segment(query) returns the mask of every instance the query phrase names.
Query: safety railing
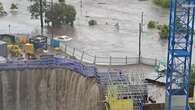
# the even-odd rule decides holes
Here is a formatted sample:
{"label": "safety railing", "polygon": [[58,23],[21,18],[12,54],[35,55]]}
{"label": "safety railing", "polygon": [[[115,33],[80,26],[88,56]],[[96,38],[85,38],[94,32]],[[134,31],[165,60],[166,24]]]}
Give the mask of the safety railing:
{"label": "safety railing", "polygon": [[96,70],[95,66],[90,66],[81,64],[79,61],[71,59],[67,59],[54,57],[51,57],[47,58],[43,58],[31,60],[25,60],[27,61],[21,60],[13,61],[9,61],[6,63],[4,63],[0,64],[0,70],[18,69],[24,69],[45,68],[57,68],[68,69],[81,74],[82,75],[86,77],[95,77],[96,75]]}
{"label": "safety railing", "polygon": [[122,57],[111,57],[113,56],[105,57],[101,57],[94,55],[92,55],[88,53],[85,51],[83,51],[79,49],[69,46],[71,45],[64,44],[60,44],[60,47],[65,54],[77,59],[78,60],[82,61],[81,62],[93,64],[100,65],[126,65],[139,64],[143,64],[147,65],[154,66],[160,62],[160,60],[158,60],[155,58],[149,58],[141,57],[139,58],[138,56],[134,57],[130,57],[126,56]]}

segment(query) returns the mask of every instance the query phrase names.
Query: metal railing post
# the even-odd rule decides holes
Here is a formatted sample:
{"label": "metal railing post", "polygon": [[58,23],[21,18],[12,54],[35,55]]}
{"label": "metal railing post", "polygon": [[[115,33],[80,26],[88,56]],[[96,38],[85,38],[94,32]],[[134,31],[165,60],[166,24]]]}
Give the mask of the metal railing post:
{"label": "metal railing post", "polygon": [[112,64],[112,57],[110,55],[110,62],[109,63],[111,67]]}
{"label": "metal railing post", "polygon": [[94,57],[94,62],[92,63],[96,64],[96,54]]}
{"label": "metal railing post", "polygon": [[67,44],[65,44],[65,54],[67,54]]}
{"label": "metal railing post", "polygon": [[81,57],[81,63],[83,61],[84,53],[84,52],[83,50]]}
{"label": "metal railing post", "polygon": [[154,64],[156,67],[157,63],[157,58],[155,58],[155,64]]}
{"label": "metal railing post", "polygon": [[74,57],[75,53],[75,48],[73,48],[73,52],[72,56]]}
{"label": "metal railing post", "polygon": [[126,66],[128,63],[128,57],[126,56],[125,60],[126,58]]}

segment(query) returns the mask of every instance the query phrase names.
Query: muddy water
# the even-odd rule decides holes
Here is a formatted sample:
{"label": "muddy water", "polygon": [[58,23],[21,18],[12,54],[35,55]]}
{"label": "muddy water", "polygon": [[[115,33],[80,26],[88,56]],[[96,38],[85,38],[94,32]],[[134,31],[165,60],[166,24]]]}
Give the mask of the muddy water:
{"label": "muddy water", "polygon": [[[10,33],[23,33],[40,32],[37,30],[41,29],[39,27],[39,20],[33,20],[30,18],[30,14],[27,8],[29,5],[30,4],[28,0],[0,0],[3,4],[5,11],[8,12],[8,16],[0,17],[0,23],[1,27],[0,29],[0,33],[9,33],[9,29],[8,25],[10,25]],[[16,13],[11,13],[10,10],[11,3],[14,3],[18,5],[18,12]]]}
{"label": "muddy water", "polygon": [[[166,59],[167,54],[167,42],[159,39],[158,30],[148,30],[147,25],[148,21],[153,20],[160,22],[161,24],[168,23],[168,15],[169,10],[163,9],[153,4],[151,0],[142,1],[136,0],[82,0],[82,9],[81,6],[81,0],[65,0],[67,4],[71,4],[75,6],[77,11],[77,17],[74,29],[68,28],[55,29],[56,35],[60,35],[65,34],[70,36],[74,39],[69,43],[74,47],[76,47],[86,51],[92,55],[101,56],[126,57],[124,56],[134,57],[138,55],[138,25],[141,20],[141,12],[144,12],[144,30],[142,38],[142,56],[152,58]],[[9,31],[8,25],[11,24],[11,33],[25,32],[28,33],[40,33],[39,20],[31,20],[29,12],[27,11],[27,7],[30,3],[26,0],[0,0],[5,4],[5,8],[9,13],[9,7],[12,2],[19,4],[19,13],[15,15],[11,14],[5,17],[0,17],[0,33],[10,32]],[[95,19],[99,25],[89,27],[87,22],[91,19]],[[119,30],[118,32],[114,24],[119,23]],[[193,61],[195,64],[195,57]]]}
{"label": "muddy water", "polygon": [[76,73],[69,71],[58,69],[53,70],[51,69],[46,69],[42,70],[28,70],[14,71],[16,70],[2,71],[0,73],[0,110],[102,110],[101,106],[100,91],[98,86],[95,80],[82,77]]}

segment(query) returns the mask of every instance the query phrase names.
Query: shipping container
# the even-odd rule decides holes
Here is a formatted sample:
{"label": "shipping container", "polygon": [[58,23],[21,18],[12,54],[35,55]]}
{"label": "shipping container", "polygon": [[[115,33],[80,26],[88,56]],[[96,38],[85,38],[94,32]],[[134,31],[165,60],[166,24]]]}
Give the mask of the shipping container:
{"label": "shipping container", "polygon": [[7,43],[2,41],[0,41],[0,56],[7,57],[8,55]]}

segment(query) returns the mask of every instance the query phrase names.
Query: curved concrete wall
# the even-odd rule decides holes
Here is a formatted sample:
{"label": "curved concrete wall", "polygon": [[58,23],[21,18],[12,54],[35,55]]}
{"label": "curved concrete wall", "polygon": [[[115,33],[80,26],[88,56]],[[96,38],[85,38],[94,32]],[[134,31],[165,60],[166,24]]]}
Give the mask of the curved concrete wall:
{"label": "curved concrete wall", "polygon": [[101,92],[95,79],[90,78],[86,78],[78,74],[68,70],[58,69],[37,69],[29,70],[16,70],[0,71],[0,110],[103,110],[103,106],[101,102]]}

